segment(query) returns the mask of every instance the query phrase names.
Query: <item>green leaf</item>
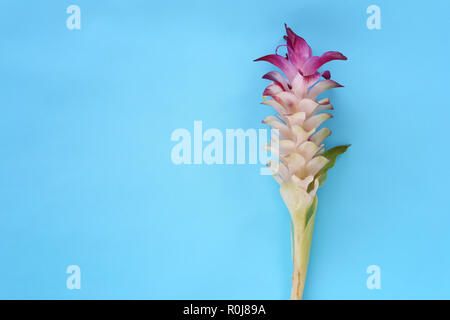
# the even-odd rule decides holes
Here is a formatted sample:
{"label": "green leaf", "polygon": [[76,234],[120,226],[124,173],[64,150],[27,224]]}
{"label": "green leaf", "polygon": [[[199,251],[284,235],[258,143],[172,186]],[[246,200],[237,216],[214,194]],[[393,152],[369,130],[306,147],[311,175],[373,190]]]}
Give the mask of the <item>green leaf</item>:
{"label": "green leaf", "polygon": [[333,167],[335,165],[337,157],[345,152],[351,146],[349,145],[342,145],[330,149],[324,152],[322,155],[323,156],[330,160],[330,162],[328,163],[317,173],[315,178],[319,178],[319,186],[323,185],[326,179],[327,175],[327,171]]}
{"label": "green leaf", "polygon": [[327,172],[326,172],[322,173],[322,174],[318,176],[319,186],[323,185],[323,184],[325,181],[327,177]]}
{"label": "green leaf", "polygon": [[334,160],[335,161],[338,155],[342,154],[352,145],[348,144],[350,145],[345,145],[337,146],[327,150],[322,155],[330,160]]}
{"label": "green leaf", "polygon": [[307,226],[310,219],[316,211],[317,205],[317,197],[316,195],[312,203],[307,212],[305,222],[305,227]]}
{"label": "green leaf", "polygon": [[[318,179],[319,183],[319,187],[323,185],[327,177],[327,171],[333,167],[335,165],[337,157],[345,152],[350,146],[351,145],[340,145],[342,146],[337,146],[326,151],[321,155],[325,157],[330,161],[315,175],[315,179]],[[313,183],[311,183],[308,188],[308,192],[312,190],[313,188]]]}

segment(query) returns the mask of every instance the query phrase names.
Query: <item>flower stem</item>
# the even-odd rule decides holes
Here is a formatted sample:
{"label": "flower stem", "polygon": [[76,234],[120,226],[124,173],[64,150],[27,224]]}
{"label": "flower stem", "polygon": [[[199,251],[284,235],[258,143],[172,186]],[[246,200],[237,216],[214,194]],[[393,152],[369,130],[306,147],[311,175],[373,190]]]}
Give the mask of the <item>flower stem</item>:
{"label": "flower stem", "polygon": [[[307,266],[308,261],[304,261],[305,257],[303,256],[301,251],[302,245],[302,241],[304,230],[304,228],[299,228],[298,224],[294,224],[293,230],[293,254],[294,252],[293,267],[292,281],[291,298],[293,300],[301,300],[303,295],[304,286],[306,277],[306,272],[303,272],[302,265],[306,263]],[[302,226],[304,223],[302,220]]]}
{"label": "flower stem", "polygon": [[297,266],[294,266],[294,269],[292,277],[292,279],[291,300],[302,300],[303,292],[306,275],[303,274]]}
{"label": "flower stem", "polygon": [[292,220],[293,228],[292,226],[293,248],[293,272],[292,279],[291,300],[302,300],[305,283],[312,238],[312,233],[314,225],[317,202],[317,197],[308,210],[308,214],[304,217],[306,221],[304,219]]}

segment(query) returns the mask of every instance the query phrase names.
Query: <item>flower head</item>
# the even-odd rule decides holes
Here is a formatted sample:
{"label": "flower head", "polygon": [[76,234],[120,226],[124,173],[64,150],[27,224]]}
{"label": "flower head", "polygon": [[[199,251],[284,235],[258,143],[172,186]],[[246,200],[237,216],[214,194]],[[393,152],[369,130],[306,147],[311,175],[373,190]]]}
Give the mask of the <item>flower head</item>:
{"label": "flower head", "polygon": [[280,77],[279,73],[275,72],[265,75],[266,79],[272,80],[277,82],[285,87],[285,85],[293,85],[288,82],[299,81],[299,76],[301,76],[302,83],[307,86],[311,85],[317,81],[321,76],[327,80],[331,78],[331,73],[327,70],[319,73],[318,69],[328,62],[335,60],[348,60],[342,53],[335,51],[330,51],[326,52],[320,56],[312,56],[312,49],[303,38],[294,33],[290,28],[285,25],[287,35],[283,37],[286,40],[286,44],[281,46],[286,46],[288,52],[285,58],[277,53],[264,56],[254,61],[266,61],[271,63],[282,70],[288,81],[280,81]]}
{"label": "flower head", "polygon": [[[274,146],[280,147],[280,151],[278,155],[280,159],[279,172],[275,173],[277,181],[291,183],[305,191],[312,188],[312,198],[317,190],[318,175],[329,161],[323,154],[324,150],[323,140],[332,133],[328,128],[317,129],[323,122],[332,117],[329,113],[323,112],[334,109],[327,99],[316,101],[318,95],[328,89],[342,86],[330,78],[330,71],[318,72],[319,67],[332,60],[346,60],[347,58],[339,52],[333,51],[326,52],[321,56],[312,56],[312,50],[305,40],[293,32],[290,28],[285,25],[287,35],[283,37],[286,41],[287,53],[286,57],[276,54],[267,55],[254,61],[267,61],[281,69],[285,76],[277,71],[271,71],[264,75],[263,78],[273,81],[264,91],[263,95],[271,98],[266,100],[262,103],[273,107],[278,113],[278,117],[272,116],[267,117],[263,122],[280,131],[280,141],[273,141],[269,150],[274,151]],[[320,76],[325,77],[324,81],[318,81]]]}
{"label": "flower head", "polygon": [[[283,36],[287,43],[288,57],[289,61],[294,65],[303,76],[310,76],[316,74],[318,69],[327,62],[334,60],[348,60],[345,56],[339,52],[335,51],[329,51],[320,56],[312,56],[312,50],[305,40],[294,33],[290,28],[285,25],[287,36]],[[329,71],[325,71],[324,74],[325,78],[329,79],[330,75]]]}

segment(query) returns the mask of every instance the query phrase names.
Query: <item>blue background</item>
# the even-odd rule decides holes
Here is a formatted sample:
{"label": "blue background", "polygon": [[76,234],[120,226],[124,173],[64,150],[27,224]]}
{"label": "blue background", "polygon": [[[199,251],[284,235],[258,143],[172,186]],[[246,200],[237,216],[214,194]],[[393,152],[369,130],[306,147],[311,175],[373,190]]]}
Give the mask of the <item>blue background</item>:
{"label": "blue background", "polygon": [[[353,144],[329,174],[327,183],[319,191],[319,204],[305,295],[305,299],[367,299],[450,298],[450,287],[448,165],[448,57],[448,1],[282,1],[46,1],[2,0],[0,8],[0,219],[0,298],[71,299],[289,299],[291,271],[289,217],[272,177],[259,175],[260,165],[174,165],[170,159],[172,131],[180,127],[193,131],[193,120],[203,120],[203,128],[264,128],[260,120],[273,111],[259,105],[266,82],[261,76],[273,68],[265,63],[253,63],[253,59],[272,52],[282,41],[284,21],[309,42],[316,55],[329,50],[342,51],[350,60],[329,63],[333,79],[346,86],[327,93],[335,107],[334,118],[327,123],[333,131],[326,145]],[[66,289],[66,267],[72,264],[81,266],[81,290]],[[381,7],[382,30],[368,30],[366,8],[373,3]],[[71,3],[81,6],[81,30],[66,29],[67,8]],[[373,263],[381,268],[381,290],[368,290],[366,268]]]}

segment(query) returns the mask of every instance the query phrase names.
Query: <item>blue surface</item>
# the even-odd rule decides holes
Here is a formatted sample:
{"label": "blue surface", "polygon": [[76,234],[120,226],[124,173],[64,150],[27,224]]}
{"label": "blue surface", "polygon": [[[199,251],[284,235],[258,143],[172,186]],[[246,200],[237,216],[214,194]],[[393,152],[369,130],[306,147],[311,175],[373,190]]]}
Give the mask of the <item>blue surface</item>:
{"label": "blue surface", "polygon": [[[252,63],[253,59],[272,52],[282,39],[284,21],[308,41],[317,55],[331,49],[343,52],[350,60],[329,63],[333,78],[346,86],[329,93],[335,107],[334,118],[328,124],[333,132],[326,145],[353,144],[329,174],[327,182],[319,191],[319,204],[305,295],[306,299],[369,299],[450,298],[449,214],[448,125],[448,18],[450,2],[352,1],[204,1],[46,1],[2,0],[0,8],[0,147],[0,298],[69,299],[289,299],[291,274],[289,217],[272,177],[259,175],[260,165],[219,165],[175,166],[170,159],[172,131],[182,127],[192,131],[194,120],[202,120],[204,128],[264,128],[260,121],[272,111],[259,105],[266,81],[259,78],[272,67],[264,63]],[[366,8],[373,3],[381,7],[382,30],[368,30]],[[81,290],[66,289],[66,267],[75,264],[81,267]],[[67,7],[72,3],[81,7],[81,30],[66,29]],[[366,268],[373,264],[381,266],[381,290],[368,290]]]}

